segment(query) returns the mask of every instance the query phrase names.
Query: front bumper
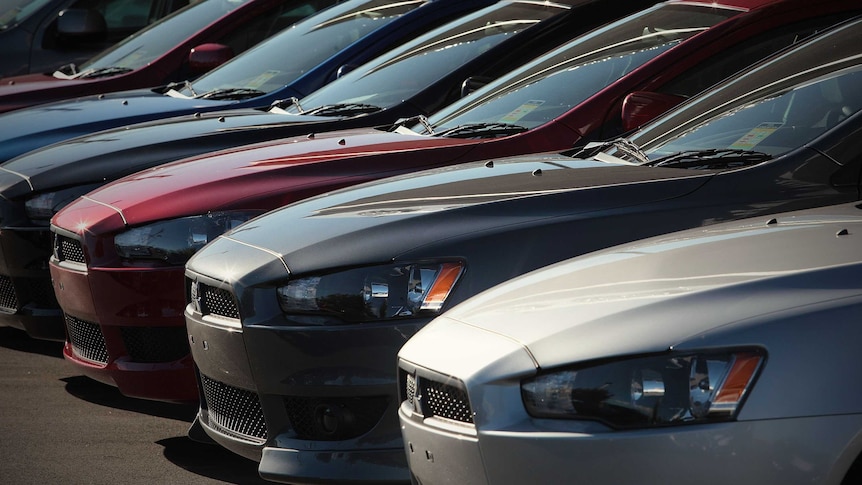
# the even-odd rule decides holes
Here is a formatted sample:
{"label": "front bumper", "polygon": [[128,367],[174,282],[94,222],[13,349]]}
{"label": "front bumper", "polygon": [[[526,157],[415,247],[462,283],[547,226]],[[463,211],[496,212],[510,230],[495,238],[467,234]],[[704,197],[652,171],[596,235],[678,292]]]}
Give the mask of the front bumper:
{"label": "front bumper", "polygon": [[47,227],[5,227],[0,229],[0,325],[18,328],[24,330],[33,338],[61,341],[65,339],[65,333],[61,311],[55,298],[48,269],[48,263],[51,253],[51,234]]}
{"label": "front bumper", "polygon": [[[201,376],[201,405],[198,422],[211,438],[235,453],[260,461],[259,474],[268,480],[292,483],[407,483],[409,479],[397,417],[396,355],[403,343],[427,322],[419,321],[395,325],[372,324],[337,327],[285,327],[281,314],[266,317],[267,312],[256,305],[254,317],[247,322],[220,316],[203,315],[190,304],[185,311],[193,358]],[[218,282],[199,276],[195,284],[220,286]],[[273,287],[271,291],[271,302],[277,301]],[[261,295],[256,293],[253,299],[260,303]],[[196,290],[197,295],[206,294],[206,290]]]}
{"label": "front bumper", "polygon": [[63,310],[68,337],[64,350],[65,359],[88,377],[117,387],[121,393],[129,397],[176,402],[193,402],[198,400],[198,392],[182,314],[184,303],[182,268],[151,269],[125,268],[88,268],[83,264],[51,260],[50,272],[55,284],[57,299]]}
{"label": "front bumper", "polygon": [[[818,417],[809,413],[769,414],[770,405],[781,406],[773,397],[759,403],[759,413],[747,420],[744,407],[737,421],[676,425],[628,430],[614,429],[596,420],[531,418],[524,405],[521,387],[522,379],[536,375],[536,364],[531,355],[516,338],[450,319],[444,314],[403,347],[399,355],[399,384],[403,400],[398,411],[407,458],[415,484],[571,483],[646,484],[695,483],[705,485],[735,483],[827,484],[838,485],[862,451],[862,414],[851,410]],[[782,379],[762,374],[761,379],[784,390]],[[777,399],[793,399],[797,397],[780,394]]]}
{"label": "front bumper", "polygon": [[839,485],[859,451],[858,435],[862,427],[862,415],[844,415],[671,427],[650,430],[626,431],[574,429],[571,423],[527,419],[499,429],[478,429],[474,436],[448,431],[411,418],[411,406],[405,403],[399,411],[408,459],[415,483],[426,485],[449,483],[463,484],[522,483],[657,484],[680,483],[716,484],[739,483],[826,484]]}

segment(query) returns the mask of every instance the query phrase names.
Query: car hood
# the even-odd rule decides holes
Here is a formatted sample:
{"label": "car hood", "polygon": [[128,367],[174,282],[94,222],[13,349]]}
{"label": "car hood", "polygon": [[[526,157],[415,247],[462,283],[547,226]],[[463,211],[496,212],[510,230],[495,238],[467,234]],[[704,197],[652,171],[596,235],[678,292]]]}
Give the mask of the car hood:
{"label": "car hood", "polygon": [[[115,180],[125,175],[180,159],[261,140],[279,138],[277,131],[285,131],[286,126],[320,121],[321,117],[287,115],[275,114],[254,109],[237,109],[181,116],[110,129],[74,138],[31,151],[6,162],[0,168],[0,192],[7,198],[18,197],[34,191],[52,190],[60,187]],[[333,118],[322,118],[329,122]]]}
{"label": "car hood", "polygon": [[0,116],[0,162],[9,160],[19,155],[44,146],[78,136],[103,130],[156,119],[224,108],[236,102],[175,98],[148,90],[135,90],[91,96],[45,104],[6,113]]}
{"label": "car hood", "polygon": [[32,106],[35,104],[46,103],[59,98],[64,98],[79,95],[80,91],[93,92],[83,88],[88,82],[93,84],[94,80],[60,79],[47,74],[30,74],[0,79],[0,113],[16,110]]}
{"label": "car hood", "polygon": [[[127,225],[137,225],[163,219],[229,209],[273,209],[283,204],[276,202],[314,186],[331,184],[338,187],[350,184],[354,176],[362,180],[371,171],[403,170],[397,161],[412,151],[443,146],[456,148],[448,156],[458,156],[471,147],[467,140],[463,140],[397,133],[367,128],[323,133],[310,137],[297,137],[238,147],[174,162],[128,176],[89,193],[86,199],[76,201],[57,214],[54,225],[68,228],[79,227],[78,221],[82,216],[92,223],[85,229],[95,232],[116,230],[116,219],[97,220],[87,213],[93,205],[107,205],[121,215]],[[341,167],[337,173],[332,172],[332,163],[339,163]],[[160,200],[171,200],[170,204],[153,203]]]}
{"label": "car hood", "polygon": [[[538,154],[491,162],[464,164],[411,174],[330,193],[293,204],[261,217],[223,236],[280,254],[291,273],[303,273],[353,265],[389,261],[399,257],[410,257],[439,242],[488,236],[512,227],[546,223],[556,218],[585,216],[606,209],[617,209],[680,196],[696,190],[713,175],[675,169],[660,169],[569,158],[558,154]],[[284,237],[285,223],[291,227],[290,237]]]}
{"label": "car hood", "polygon": [[[449,310],[442,325],[451,326],[455,322],[519,344],[526,349],[541,369],[595,359],[723,344],[721,335],[737,326],[751,325],[777,312],[858,295],[859,289],[849,287],[862,266],[859,236],[862,232],[862,211],[857,203],[781,215],[776,218],[765,217],[672,234],[605,250],[553,265],[509,281],[480,294]],[[402,351],[409,359],[443,372],[456,371],[441,359],[407,345]],[[438,334],[433,321],[428,327],[428,334]],[[424,328],[417,336],[415,345],[421,345]]]}
{"label": "car hood", "polygon": [[48,74],[39,73],[37,74],[29,74],[4,78],[0,78],[0,102],[7,95],[13,95],[51,88],[58,85],[62,85],[61,81],[74,81],[81,83],[86,81],[72,80],[62,80]]}

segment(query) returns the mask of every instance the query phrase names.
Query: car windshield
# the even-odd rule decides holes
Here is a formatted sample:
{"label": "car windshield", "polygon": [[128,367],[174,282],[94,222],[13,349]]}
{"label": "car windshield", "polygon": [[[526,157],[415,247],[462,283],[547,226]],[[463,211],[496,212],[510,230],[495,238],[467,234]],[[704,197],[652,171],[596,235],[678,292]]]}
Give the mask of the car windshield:
{"label": "car windshield", "polygon": [[[76,73],[70,77],[91,77],[121,71],[135,70],[145,66],[208,25],[251,0],[205,0],[183,9],[139,32],[128,37],[119,44],[78,67]],[[262,13],[258,21],[250,21],[233,33],[222,38],[219,42],[228,45],[236,56],[268,37],[331,4],[330,0],[286,1],[281,5]],[[66,77],[64,73],[57,72],[54,77]]]}
{"label": "car windshield", "polygon": [[184,96],[208,97],[208,93],[232,90],[242,90],[258,94],[264,94],[289,84],[307,71],[373,31],[390,22],[407,12],[423,4],[425,0],[411,0],[394,3],[388,0],[375,0],[361,1],[355,0],[336,5],[310,18],[296,24],[263,43],[196,80],[191,87],[187,86],[179,91]]}
{"label": "car windshield", "polygon": [[[714,8],[685,4],[661,4],[585,35],[537,59],[531,63],[491,83],[484,88],[436,113],[429,121],[434,133],[444,136],[488,136],[473,129],[478,126],[495,127],[496,132],[502,135],[537,127],[561,115],[611,83],[685,39],[739,13],[735,10]],[[420,124],[412,130],[428,132]]]}
{"label": "car windshield", "polygon": [[88,73],[113,68],[134,70],[142,67],[167,52],[174,46],[182,42],[191,35],[249,0],[206,0],[181,9],[160,21],[126,38],[118,44],[77,67],[77,73],[56,72],[54,77],[86,77]]}
{"label": "car windshield", "polygon": [[524,3],[499,3],[462,18],[415,40],[404,46],[353,71],[302,99],[299,107],[294,105],[288,111],[292,113],[318,108],[314,113],[319,115],[320,107],[329,107],[333,114],[339,114],[351,106],[356,107],[364,106],[370,109],[391,107],[414,95],[448,73],[477,57],[501,42],[535,23],[568,10],[566,6],[555,4]]}
{"label": "car windshield", "polygon": [[0,3],[0,30],[8,29],[22,22],[52,0],[3,0]]}
{"label": "car windshield", "polygon": [[696,127],[689,127],[679,135],[656,147],[644,150],[650,161],[646,164],[685,168],[722,169],[762,162],[802,146],[816,138],[862,108],[862,93],[858,88],[862,80],[862,67],[856,66],[809,81],[776,94],[749,101],[718,116],[702,121]]}

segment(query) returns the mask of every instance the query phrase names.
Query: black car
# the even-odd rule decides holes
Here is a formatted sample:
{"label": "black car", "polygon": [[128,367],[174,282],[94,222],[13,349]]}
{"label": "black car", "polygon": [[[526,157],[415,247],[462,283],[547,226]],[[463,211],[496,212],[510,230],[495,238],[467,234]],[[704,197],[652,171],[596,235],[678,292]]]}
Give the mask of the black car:
{"label": "black car", "polygon": [[3,54],[0,58],[0,78],[30,73],[51,72],[67,63],[79,63],[88,59],[127,36],[188,4],[188,0],[4,0],[0,6],[0,43],[3,47]]}
{"label": "black car", "polygon": [[[609,1],[576,1],[549,4],[514,0],[500,2],[453,21],[359,67],[325,87],[296,102],[308,109],[314,107],[313,113],[299,116],[272,110],[236,110],[176,118],[96,133],[27,153],[2,165],[0,172],[0,258],[0,324],[26,329],[32,337],[64,340],[62,315],[53,297],[46,264],[51,252],[48,226],[49,218],[66,204],[97,187],[128,174],[190,156],[241,145],[308,133],[312,126],[316,130],[391,124],[400,118],[427,114],[461,97],[464,84],[478,84],[513,69],[545,51],[588,30],[623,15],[650,0],[629,3],[624,9]],[[381,104],[379,109],[369,109],[368,104],[334,102],[364,96]]]}
{"label": "black car", "polygon": [[[211,242],[188,260],[186,323],[203,396],[193,435],[201,431],[224,445],[247,456],[263,453],[259,470],[263,477],[285,479],[299,468],[325,473],[332,462],[345,467],[343,455],[371,461],[382,448],[402,443],[396,413],[399,403],[395,363],[399,347],[433,317],[491,286],[545,265],[597,249],[671,231],[745,217],[858,200],[862,162],[862,93],[861,20],[824,34],[709,90],[634,134],[571,154],[544,154],[466,164],[382,180],[308,199],[255,218]],[[431,403],[458,399],[441,389],[418,398]]]}

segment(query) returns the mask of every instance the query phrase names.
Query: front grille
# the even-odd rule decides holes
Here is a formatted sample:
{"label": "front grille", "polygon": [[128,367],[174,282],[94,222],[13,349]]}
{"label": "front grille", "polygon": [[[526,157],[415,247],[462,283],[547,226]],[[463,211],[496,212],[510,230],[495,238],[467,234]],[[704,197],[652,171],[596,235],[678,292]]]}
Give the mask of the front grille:
{"label": "front grille", "polygon": [[473,414],[467,393],[460,387],[441,382],[433,378],[429,378],[423,375],[418,376],[402,371],[400,380],[403,391],[403,399],[413,406],[414,410],[427,418],[433,417],[465,424],[473,424]]}
{"label": "front grille", "polygon": [[263,443],[267,435],[266,425],[262,409],[257,394],[253,392],[228,385],[200,374],[201,384],[210,426],[227,435],[257,443]]}
{"label": "front grille", "polygon": [[85,264],[85,260],[84,251],[80,241],[75,239],[59,235],[56,235],[55,250],[55,255],[59,261],[68,261],[83,264]]}
{"label": "front grille", "polygon": [[132,361],[143,363],[156,363],[176,361],[188,355],[190,351],[185,327],[122,327],[120,331],[127,352]]}
{"label": "front grille", "polygon": [[19,308],[19,302],[10,277],[4,275],[0,275],[0,309],[10,312],[16,312]]}
{"label": "front grille", "polygon": [[103,364],[107,364],[108,360],[108,354],[104,338],[98,325],[93,323],[78,319],[69,315],[65,315],[67,334],[73,350],[76,355],[83,359],[94,362]]}
{"label": "front grille", "polygon": [[239,311],[231,292],[227,290],[200,284],[201,296],[201,306],[204,314],[211,314],[234,319],[240,319]]}
{"label": "front grille", "polygon": [[464,423],[473,423],[473,418],[469,400],[466,393],[462,390],[449,385],[426,379],[422,379],[423,409],[427,408],[427,412],[430,412],[433,416]]}
{"label": "front grille", "polygon": [[284,399],[287,414],[293,429],[298,439],[326,441],[346,440],[360,436],[368,432],[380,421],[388,406],[388,400],[386,396],[351,397],[345,398],[324,398],[291,396]]}

